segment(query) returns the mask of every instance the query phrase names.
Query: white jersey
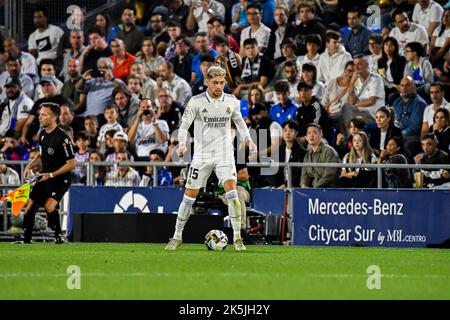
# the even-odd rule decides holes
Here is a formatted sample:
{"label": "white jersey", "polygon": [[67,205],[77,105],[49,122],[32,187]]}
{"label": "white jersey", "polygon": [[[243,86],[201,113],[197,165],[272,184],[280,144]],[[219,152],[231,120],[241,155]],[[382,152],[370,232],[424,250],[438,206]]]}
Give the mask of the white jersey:
{"label": "white jersey", "polygon": [[235,123],[237,129],[241,137],[246,140],[250,140],[250,136],[249,131],[242,117],[240,110],[240,102],[232,95],[223,93],[219,99],[214,99],[206,92],[190,98],[185,110],[180,127],[178,136],[180,143],[186,143],[187,135],[187,130],[194,121],[194,152],[193,161],[206,163],[229,164],[234,164],[234,159],[233,144],[231,130],[231,120]]}

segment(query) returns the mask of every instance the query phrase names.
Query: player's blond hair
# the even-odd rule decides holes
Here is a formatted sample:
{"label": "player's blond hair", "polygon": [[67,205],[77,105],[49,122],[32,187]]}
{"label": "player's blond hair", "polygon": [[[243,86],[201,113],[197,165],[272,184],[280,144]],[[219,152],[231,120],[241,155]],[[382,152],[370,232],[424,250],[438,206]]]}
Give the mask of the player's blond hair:
{"label": "player's blond hair", "polygon": [[215,77],[226,77],[226,71],[222,68],[219,66],[212,66],[208,69],[207,74],[207,79],[211,79]]}

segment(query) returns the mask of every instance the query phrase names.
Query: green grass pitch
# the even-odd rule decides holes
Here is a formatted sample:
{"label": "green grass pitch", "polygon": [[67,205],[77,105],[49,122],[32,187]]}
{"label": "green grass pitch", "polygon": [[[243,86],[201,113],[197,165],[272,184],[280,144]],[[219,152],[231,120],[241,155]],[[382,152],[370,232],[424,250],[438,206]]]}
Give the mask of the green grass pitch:
{"label": "green grass pitch", "polygon": [[[177,251],[169,252],[163,250],[164,244],[95,244],[75,243],[58,246],[51,243],[35,243],[31,245],[12,245],[0,242],[0,299],[198,299],[419,299],[450,299],[450,255],[448,250],[438,249],[409,249],[275,246],[248,246],[248,252],[236,252],[231,245],[223,252],[207,251],[203,245],[184,244]],[[381,268],[381,289],[367,289],[367,267],[375,264]],[[72,265],[79,266],[81,273],[81,290],[68,290],[67,285],[68,276],[67,268]]]}

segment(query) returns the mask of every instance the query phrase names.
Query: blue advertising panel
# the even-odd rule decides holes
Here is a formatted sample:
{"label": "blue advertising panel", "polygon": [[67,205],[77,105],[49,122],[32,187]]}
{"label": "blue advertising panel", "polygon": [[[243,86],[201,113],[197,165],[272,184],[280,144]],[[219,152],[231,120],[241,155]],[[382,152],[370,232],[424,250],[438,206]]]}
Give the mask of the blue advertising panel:
{"label": "blue advertising panel", "polygon": [[69,235],[72,230],[72,215],[82,213],[135,213],[139,212],[148,213],[171,213],[176,212],[183,198],[184,191],[182,188],[164,187],[153,188],[143,187],[100,187],[78,186],[71,186],[69,190],[68,229]]}
{"label": "blue advertising panel", "polygon": [[359,245],[366,246],[399,247],[423,247],[441,245],[450,240],[450,190],[384,190],[326,189],[293,189],[293,217],[294,245],[343,246]]}

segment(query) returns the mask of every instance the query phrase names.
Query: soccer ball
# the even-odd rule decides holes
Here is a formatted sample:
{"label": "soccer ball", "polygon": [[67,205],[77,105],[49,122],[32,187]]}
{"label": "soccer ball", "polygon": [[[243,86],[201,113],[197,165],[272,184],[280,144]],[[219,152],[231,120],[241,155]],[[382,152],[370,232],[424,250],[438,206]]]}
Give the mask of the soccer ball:
{"label": "soccer ball", "polygon": [[214,250],[218,251],[223,250],[227,247],[228,241],[227,235],[222,231],[220,230],[211,230],[206,234],[205,239],[205,244],[209,251],[210,250]]}

